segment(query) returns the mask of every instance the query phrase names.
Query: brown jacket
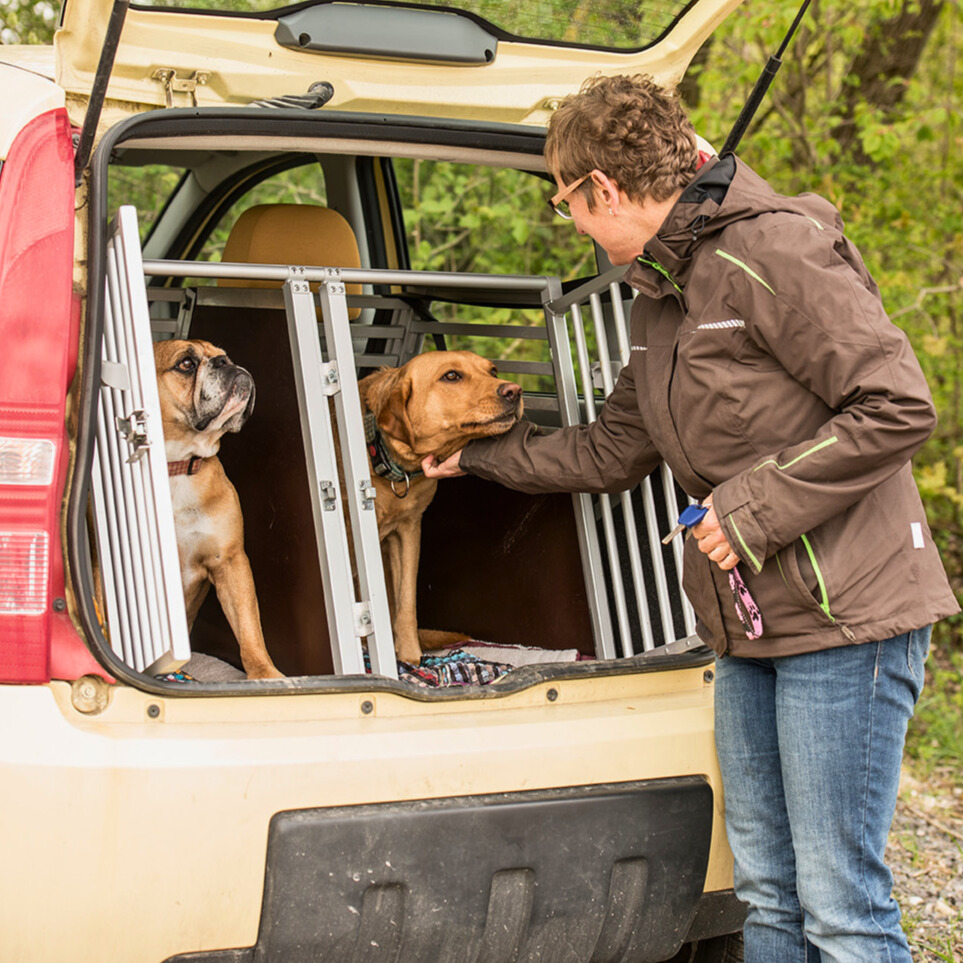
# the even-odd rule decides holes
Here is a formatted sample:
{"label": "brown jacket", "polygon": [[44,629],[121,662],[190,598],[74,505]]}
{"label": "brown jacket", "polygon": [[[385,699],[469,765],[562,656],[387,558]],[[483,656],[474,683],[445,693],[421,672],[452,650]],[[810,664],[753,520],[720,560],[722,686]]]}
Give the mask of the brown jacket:
{"label": "brown jacket", "polygon": [[832,205],[815,195],[781,197],[742,162],[731,157],[705,165],[625,278],[639,293],[632,310],[630,360],[595,424],[541,435],[527,423],[498,439],[472,443],[462,452],[463,469],[525,491],[620,491],[635,485],[664,458],[684,490],[700,500],[711,493],[727,539],[741,558],[739,571],[762,612],[762,637],[750,641],[737,617],[727,576],[687,538],[683,583],[699,619],[698,634],[719,653],[756,657],[784,655],[891,637],[960,611],[930,534],[909,461],[933,430],[936,416],[923,374],[904,334],[888,320],[877,289]]}

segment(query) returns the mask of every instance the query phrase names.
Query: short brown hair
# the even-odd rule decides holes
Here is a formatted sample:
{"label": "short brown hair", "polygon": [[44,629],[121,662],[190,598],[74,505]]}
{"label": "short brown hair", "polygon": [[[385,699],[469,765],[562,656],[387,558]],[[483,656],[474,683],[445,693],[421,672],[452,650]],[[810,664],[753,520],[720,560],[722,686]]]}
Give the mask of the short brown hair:
{"label": "short brown hair", "polygon": [[[658,85],[648,75],[597,77],[586,80],[578,94],[567,97],[550,119],[544,151],[549,170],[558,176],[564,186],[596,168],[611,177],[630,198],[640,202],[648,198],[662,202],[690,182],[698,167],[698,151],[694,129],[677,94]],[[581,187],[590,209],[594,209],[594,195],[590,181]]]}

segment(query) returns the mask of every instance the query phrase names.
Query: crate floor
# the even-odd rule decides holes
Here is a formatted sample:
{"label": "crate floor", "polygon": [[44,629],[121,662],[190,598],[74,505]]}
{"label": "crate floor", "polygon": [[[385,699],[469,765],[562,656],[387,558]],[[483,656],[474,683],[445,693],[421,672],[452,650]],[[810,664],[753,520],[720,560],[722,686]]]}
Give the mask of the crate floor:
{"label": "crate floor", "polygon": [[[399,679],[421,687],[431,688],[489,684],[517,667],[524,665],[581,661],[590,658],[581,654],[575,649],[554,650],[520,645],[495,644],[479,640],[471,640],[451,647],[426,653],[418,666],[402,661],[398,662]],[[225,661],[203,653],[193,653],[189,661],[178,671],[157,676],[159,680],[178,683],[232,683],[246,679],[244,672]]]}

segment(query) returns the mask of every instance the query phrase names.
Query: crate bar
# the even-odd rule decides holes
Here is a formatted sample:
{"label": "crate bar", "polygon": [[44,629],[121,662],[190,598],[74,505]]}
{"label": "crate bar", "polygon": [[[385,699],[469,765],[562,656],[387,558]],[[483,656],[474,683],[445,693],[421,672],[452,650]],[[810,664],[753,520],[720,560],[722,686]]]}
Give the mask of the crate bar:
{"label": "crate bar", "polygon": [[365,443],[365,432],[357,380],[354,376],[354,355],[344,285],[338,278],[321,284],[318,294],[330,360],[338,364],[338,370],[352,375],[340,379],[341,389],[334,397],[341,447],[359,584],[362,600],[368,605],[368,648],[372,669],[376,674],[397,678],[397,666],[379,537],[369,461]]}
{"label": "crate bar", "polygon": [[157,520],[145,525],[152,564],[151,576],[157,599],[163,607],[159,620],[160,639],[155,638],[151,661],[146,668],[147,673],[158,674],[179,668],[191,655],[184,603],[166,455],[162,430],[162,419],[150,327],[149,308],[144,287],[140,244],[135,208],[125,207],[119,210],[118,254],[124,277],[123,296],[130,313],[130,324],[125,327],[134,400],[146,414],[150,443],[140,472],[136,474],[135,496],[138,507],[149,518]]}
{"label": "crate bar", "polygon": [[355,618],[355,600],[345,520],[342,510],[344,495],[340,487],[335,445],[327,396],[322,389],[322,359],[314,301],[306,281],[289,281],[284,284],[284,296],[309,482],[313,517],[335,673],[339,675],[365,673],[364,661]]}
{"label": "crate bar", "polygon": [[[139,628],[128,608],[134,598],[133,575],[124,554],[129,552],[130,541],[126,528],[126,514],[122,501],[122,485],[120,479],[120,460],[116,452],[116,433],[106,431],[106,418],[113,424],[113,405],[108,388],[102,386],[97,415],[97,436],[95,458],[92,475],[92,496],[97,535],[98,553],[106,612],[102,614],[107,618],[111,645],[115,653],[129,666],[139,667],[134,655],[136,634],[136,648],[140,651]],[[106,307],[106,324],[111,324],[109,298]]]}
{"label": "crate bar", "polygon": [[[594,505],[589,493],[573,493],[572,497],[576,520],[576,528],[591,619],[597,659],[612,659],[616,657],[613,629],[607,594],[602,576],[603,569],[601,553],[596,527]],[[578,393],[574,368],[571,356],[567,321],[564,315],[555,314],[546,303],[546,319],[555,369],[555,379],[560,413],[565,426],[580,425]],[[550,297],[554,293],[551,289],[545,293]]]}
{"label": "crate bar", "polygon": [[[121,208],[113,224],[108,245],[102,378],[98,404],[96,457],[92,472],[92,496],[111,647],[120,658],[138,671],[154,674],[177,668],[191,657],[167,475],[146,293],[144,288],[135,209]],[[118,435],[117,417],[129,418],[133,411],[145,411],[147,442],[137,459],[129,460],[134,449]]]}
{"label": "crate bar", "polygon": [[[622,640],[623,656],[635,655],[622,575],[621,559],[618,547],[610,496],[605,492],[598,496],[609,561],[616,612]],[[570,310],[582,385],[583,400],[585,405],[586,423],[591,424],[597,419],[590,361],[583,322],[579,304],[572,304]]]}
{"label": "crate bar", "polygon": [[149,276],[201,278],[228,278],[284,281],[295,278],[312,282],[324,282],[330,279],[332,271],[338,273],[343,283],[402,285],[416,285],[420,288],[458,288],[461,292],[491,290],[542,293],[551,279],[539,276],[478,274],[470,276],[469,281],[464,274],[456,273],[369,269],[343,269],[313,266],[309,267],[225,262],[196,262],[172,260],[146,259],[143,263],[144,273]]}
{"label": "crate bar", "polygon": [[412,325],[412,329],[420,333],[434,333],[451,334],[470,337],[523,338],[529,340],[547,340],[548,336],[544,327],[513,325],[496,325],[477,322],[429,321],[417,320]]}
{"label": "crate bar", "polygon": [[[642,635],[644,651],[654,649],[655,644],[645,586],[636,520],[630,491],[623,491],[619,496],[623,512],[623,524],[628,551],[630,568]],[[601,299],[596,291],[588,297],[595,333],[604,394],[607,399],[614,389],[614,380],[612,374],[612,358],[609,350]],[[656,567],[656,578],[658,597],[662,605],[664,574]],[[643,486],[643,497],[648,520],[648,509],[652,502],[651,486],[646,490]],[[671,633],[671,612],[666,607],[663,611],[663,622],[667,611],[669,618],[669,632]],[[651,539],[653,532],[650,521],[649,534]],[[665,604],[668,604],[667,591]],[[666,634],[665,639],[669,640],[670,636]]]}
{"label": "crate bar", "polygon": [[166,456],[162,431],[162,420],[150,328],[149,310],[143,279],[142,259],[135,207],[127,206],[120,209],[118,215],[119,264],[124,274],[122,297],[130,312],[130,323],[126,330],[131,361],[129,372],[136,405],[146,412],[149,444],[146,455],[138,463],[144,501],[150,503],[151,511],[144,514],[151,520],[146,526],[155,561],[153,581],[164,608],[160,618],[161,640],[155,642],[152,660],[145,669],[149,673],[162,673],[178,668],[189,659],[191,654]]}
{"label": "crate bar", "polygon": [[[614,321],[622,366],[628,364],[630,354],[629,327],[625,316],[619,281],[613,281],[609,286]],[[690,636],[695,633],[695,617],[693,608],[684,590],[682,582],[683,566],[683,539],[677,537],[671,543],[680,598],[682,604],[685,633]],[[673,525],[679,513],[674,478],[664,459],[660,467],[665,504],[669,525]],[[662,547],[660,543],[652,548],[653,554],[658,558],[660,566],[659,587],[660,593],[667,588],[667,579],[662,561]],[[666,643],[675,635],[670,613],[670,629],[665,636]],[[657,525],[650,521],[650,534],[658,531]],[[651,483],[646,479],[648,486],[648,494],[651,498]]]}
{"label": "crate bar", "polygon": [[128,386],[124,389],[107,389],[103,428],[111,455],[110,493],[114,500],[123,535],[121,546],[121,562],[126,592],[123,597],[132,633],[130,643],[133,667],[140,671],[145,669],[151,645],[150,638],[152,627],[146,613],[146,585],[143,569],[143,556],[140,546],[140,521],[133,507],[133,484],[131,466],[126,462],[131,450],[117,434],[117,418],[129,415],[134,408],[123,328],[127,322],[123,308],[123,299],[117,266],[116,235],[107,252],[107,277],[112,305],[113,326],[105,330],[104,347],[106,357],[124,371]]}
{"label": "crate bar", "polygon": [[[158,605],[158,592],[154,589],[156,576],[149,532],[152,526],[147,516],[147,498],[144,494],[146,465],[122,456],[126,453],[133,454],[134,449],[121,443],[120,470],[124,480],[121,490],[125,495],[129,535],[131,539],[131,562],[138,592],[136,605],[140,629],[141,649],[135,653],[138,670],[145,671],[154,661],[154,652],[161,653],[169,646],[169,637],[165,640]],[[108,253],[107,270],[119,300],[121,324],[115,329],[117,357],[120,364],[126,369],[130,388],[125,392],[126,410],[115,403],[115,412],[127,417],[132,411],[145,411],[135,367],[137,346],[132,339],[132,314],[123,254],[123,237],[119,233],[112,248]]]}

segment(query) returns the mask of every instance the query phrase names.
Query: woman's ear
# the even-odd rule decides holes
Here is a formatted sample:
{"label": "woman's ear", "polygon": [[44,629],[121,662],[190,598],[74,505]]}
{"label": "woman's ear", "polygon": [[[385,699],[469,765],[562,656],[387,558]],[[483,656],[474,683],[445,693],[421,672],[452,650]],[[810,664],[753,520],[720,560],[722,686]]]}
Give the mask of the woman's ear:
{"label": "woman's ear", "polygon": [[596,169],[591,176],[591,182],[602,204],[614,214],[618,211],[621,201],[621,192],[617,183],[606,174]]}

